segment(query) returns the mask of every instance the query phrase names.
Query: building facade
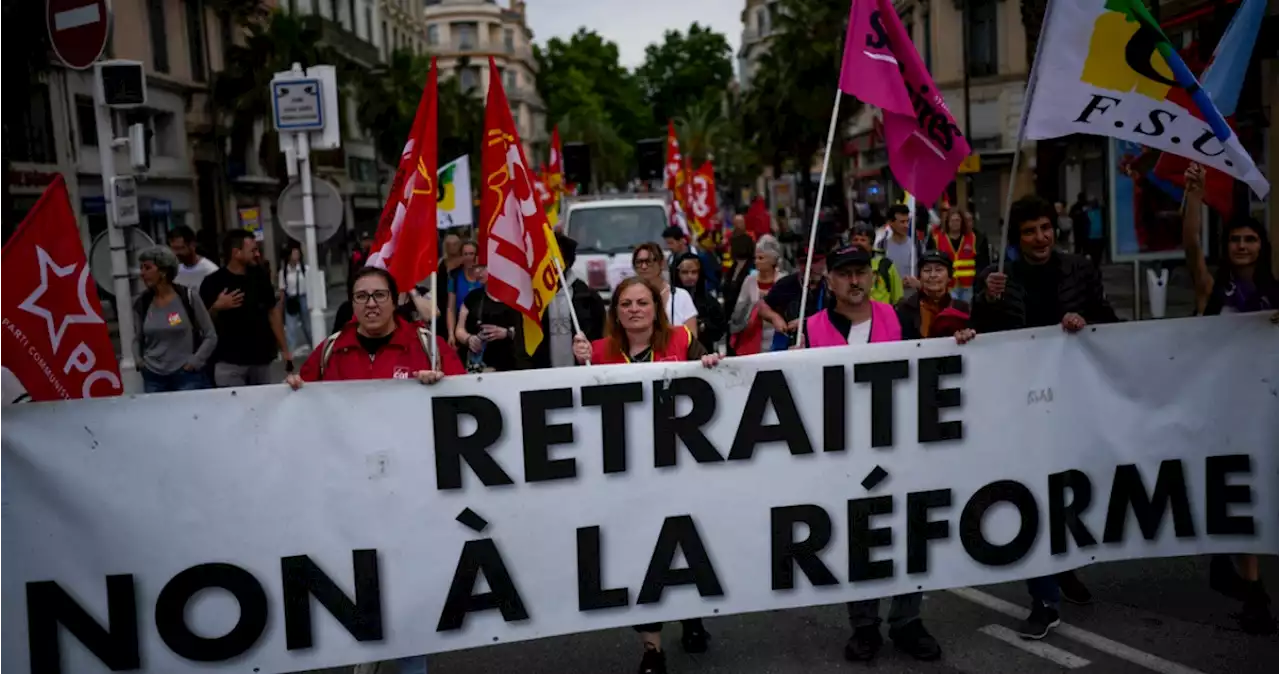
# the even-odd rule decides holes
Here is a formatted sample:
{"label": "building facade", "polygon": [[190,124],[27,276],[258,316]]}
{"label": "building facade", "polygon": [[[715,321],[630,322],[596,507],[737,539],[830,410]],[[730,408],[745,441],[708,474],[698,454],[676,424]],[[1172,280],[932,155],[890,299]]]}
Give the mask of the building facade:
{"label": "building facade", "polygon": [[397,50],[406,50],[418,55],[424,53],[426,48],[426,29],[423,0],[378,0],[381,8],[380,31],[380,50],[384,61],[389,59],[391,53]]}
{"label": "building facade", "polygon": [[774,30],[775,23],[781,0],[747,0],[740,16],[742,24],[741,46],[737,54],[739,82],[744,89],[749,87],[756,65],[761,57],[767,52],[769,43]]}
{"label": "building facade", "polygon": [[537,68],[532,49],[533,34],[527,25],[524,0],[510,0],[510,6],[502,7],[492,0],[424,0],[425,6],[426,52],[437,55],[441,77],[456,77],[463,90],[486,96],[489,84],[488,58],[493,57],[501,75],[515,125],[524,143],[527,155],[532,156],[532,148],[547,142],[546,109],[536,89]]}

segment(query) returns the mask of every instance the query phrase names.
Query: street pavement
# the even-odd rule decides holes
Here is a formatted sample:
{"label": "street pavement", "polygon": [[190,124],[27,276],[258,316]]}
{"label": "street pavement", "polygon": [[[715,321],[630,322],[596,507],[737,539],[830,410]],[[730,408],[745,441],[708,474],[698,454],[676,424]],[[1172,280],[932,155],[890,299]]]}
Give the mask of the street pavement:
{"label": "street pavement", "polygon": [[[678,624],[666,627],[668,668],[674,674],[820,674],[874,670],[880,674],[1038,674],[1054,672],[1137,674],[1271,674],[1277,671],[1277,637],[1243,634],[1232,617],[1239,604],[1212,592],[1207,586],[1208,558],[1170,558],[1096,565],[1077,571],[1096,599],[1088,606],[1063,605],[1063,624],[1041,642],[1023,642],[1013,632],[1025,613],[1027,598],[1022,582],[926,594],[922,617],[945,651],[941,661],[921,663],[895,651],[889,641],[872,665],[843,661],[842,650],[849,631],[843,606],[828,606],[706,619],[705,624],[713,639],[708,653],[688,656],[680,651]],[[637,635],[627,628],[602,631],[432,655],[427,661],[430,674],[468,674],[482,672],[566,674],[636,671],[640,649]],[[1263,560],[1263,575],[1270,592],[1275,597],[1277,569],[1275,557]]]}

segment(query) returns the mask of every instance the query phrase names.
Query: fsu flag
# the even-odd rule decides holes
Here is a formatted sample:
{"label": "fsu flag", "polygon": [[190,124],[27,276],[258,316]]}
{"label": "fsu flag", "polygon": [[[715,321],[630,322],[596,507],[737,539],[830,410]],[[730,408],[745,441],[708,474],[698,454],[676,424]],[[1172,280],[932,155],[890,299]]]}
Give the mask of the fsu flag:
{"label": "fsu flag", "polygon": [[690,182],[690,207],[695,240],[700,241],[712,231],[713,227],[712,221],[718,210],[715,186],[714,169],[710,161],[703,164],[693,176]]}
{"label": "fsu flag", "polygon": [[433,57],[427,79],[387,202],[384,206],[379,226],[367,265],[384,268],[395,278],[398,287],[407,290],[435,272],[438,265],[437,238],[438,225],[436,184],[437,176],[436,130],[437,126],[437,67]]}
{"label": "fsu flag", "polygon": [[[2,267],[3,339],[0,361],[6,371],[14,377],[31,400],[40,401],[120,395],[123,391],[117,360],[73,214],[62,176],[55,178],[0,253]],[[5,404],[18,401],[8,397],[11,392],[7,381]],[[133,311],[127,300],[119,311]],[[127,346],[134,335],[126,335],[122,342]]]}
{"label": "fsu flag", "polygon": [[554,296],[558,286],[557,265],[563,266],[562,257],[544,211],[539,205],[534,181],[509,109],[499,72],[491,56],[489,86],[485,114],[485,130],[481,158],[484,185],[481,201],[479,240],[480,262],[488,267],[487,291],[490,297],[515,309],[523,315],[524,347],[531,355],[542,340],[541,319],[543,312]]}

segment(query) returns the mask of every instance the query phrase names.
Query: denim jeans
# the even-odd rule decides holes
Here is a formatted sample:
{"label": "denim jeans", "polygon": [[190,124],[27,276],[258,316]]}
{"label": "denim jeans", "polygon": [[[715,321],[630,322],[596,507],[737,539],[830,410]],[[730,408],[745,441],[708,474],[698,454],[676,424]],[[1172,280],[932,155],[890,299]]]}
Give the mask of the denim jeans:
{"label": "denim jeans", "polygon": [[279,381],[272,381],[271,364],[255,365],[241,365],[219,362],[214,367],[215,386],[222,388],[271,384]]}
{"label": "denim jeans", "polygon": [[1048,605],[1052,607],[1056,607],[1060,599],[1060,595],[1058,582],[1055,576],[1046,576],[1028,579],[1026,582],[1029,593],[1034,600]]}
{"label": "denim jeans", "polygon": [[[916,592],[892,597],[888,618],[889,628],[899,628],[919,618],[922,599],[922,593]],[[851,602],[846,604],[851,627],[856,628],[868,626],[877,626],[880,622],[879,613],[880,599],[875,599]]]}
{"label": "denim jeans", "polygon": [[310,319],[306,295],[301,295],[296,298],[300,304],[299,313],[291,314],[286,311],[284,315],[286,338],[292,352],[298,351],[302,345],[311,346],[312,342],[310,331]]}
{"label": "denim jeans", "polygon": [[157,374],[144,368],[140,370],[143,380],[145,393],[153,393],[198,390],[212,387],[203,371],[189,371],[180,369],[170,374]]}

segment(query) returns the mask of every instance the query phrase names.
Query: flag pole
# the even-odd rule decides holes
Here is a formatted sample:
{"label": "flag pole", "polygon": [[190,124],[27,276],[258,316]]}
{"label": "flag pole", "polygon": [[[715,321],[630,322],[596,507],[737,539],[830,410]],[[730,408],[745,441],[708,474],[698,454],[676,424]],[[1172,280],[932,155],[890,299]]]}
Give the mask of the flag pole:
{"label": "flag pole", "polygon": [[1041,37],[1038,41],[1023,101],[1012,160],[1009,184],[1004,205],[1000,239],[998,245],[997,273],[1003,273],[1007,255],[1010,212],[1018,173],[1029,111],[1038,79],[1038,68],[1042,51],[1045,43],[1044,34],[1044,27],[1051,15],[1054,0],[1048,0],[1041,28]]}
{"label": "flag pole", "polygon": [[797,330],[797,345],[804,345],[805,314],[809,289],[809,282],[812,271],[812,264],[817,235],[819,219],[827,174],[829,167],[831,150],[836,132],[842,90],[837,86],[824,154],[819,184],[809,236],[804,279],[802,290],[799,320]]}
{"label": "flag pole", "polygon": [[[558,258],[552,257],[552,261],[558,274],[561,288],[563,290],[571,318],[575,339],[578,334],[583,334],[580,325],[576,310],[572,301],[572,296],[561,261]],[[585,364],[591,365],[589,355]],[[550,338],[549,334],[546,338]]]}
{"label": "flag pole", "polygon": [[433,313],[431,321],[433,338],[431,342],[431,369],[436,370],[440,370],[439,348],[439,336],[435,328],[439,323],[439,319],[438,312],[439,304],[437,292],[438,290],[438,269],[436,273],[432,273],[430,281],[430,294],[433,307]]}

